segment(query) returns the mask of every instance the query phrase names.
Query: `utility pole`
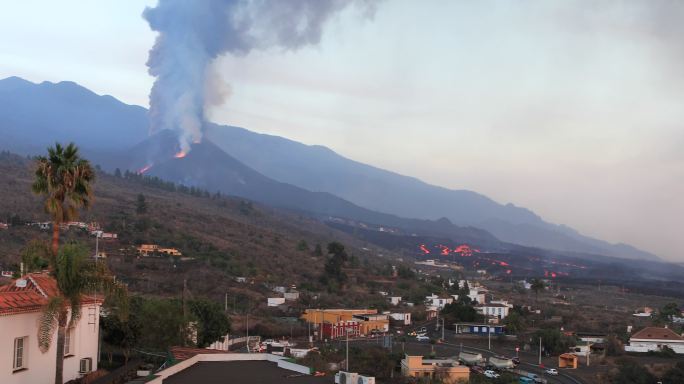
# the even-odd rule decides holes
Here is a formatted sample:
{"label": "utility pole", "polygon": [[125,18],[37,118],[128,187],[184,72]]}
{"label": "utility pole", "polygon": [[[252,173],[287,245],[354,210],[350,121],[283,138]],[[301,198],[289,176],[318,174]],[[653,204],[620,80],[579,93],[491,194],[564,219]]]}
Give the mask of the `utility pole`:
{"label": "utility pole", "polygon": [[224,310],[227,314],[228,308],[228,293],[226,293],[225,296]]}
{"label": "utility pole", "polygon": [[445,319],[443,316],[442,321],[442,339],[444,342],[445,336]]}
{"label": "utility pole", "polygon": [[246,319],[246,344],[248,353],[250,353],[249,344],[249,315],[247,312]]}
{"label": "utility pole", "polygon": [[349,329],[348,325],[345,325],[346,341],[346,369],[348,373],[349,371]]}
{"label": "utility pole", "polygon": [[539,341],[539,364],[541,367],[542,350],[542,339],[540,336]]}
{"label": "utility pole", "polygon": [[488,349],[491,350],[491,327],[487,326],[488,338]]}

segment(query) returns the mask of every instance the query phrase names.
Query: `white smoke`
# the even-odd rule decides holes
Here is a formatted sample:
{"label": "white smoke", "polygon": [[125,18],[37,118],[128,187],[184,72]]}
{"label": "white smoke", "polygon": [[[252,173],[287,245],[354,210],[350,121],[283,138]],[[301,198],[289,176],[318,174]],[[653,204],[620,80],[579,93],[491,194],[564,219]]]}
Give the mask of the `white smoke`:
{"label": "white smoke", "polygon": [[244,55],[253,50],[280,47],[286,50],[295,50],[301,47],[319,43],[324,25],[334,14],[353,4],[362,7],[366,16],[372,16],[377,0],[160,0],[155,8],[146,8],[143,14],[151,29],[159,33],[148,60],[149,73],[156,78],[150,94],[150,105],[151,133],[164,129],[171,129],[178,132],[180,152],[188,153],[191,143],[201,141],[205,106],[221,104],[230,93],[230,89],[211,69],[212,61],[223,54]]}

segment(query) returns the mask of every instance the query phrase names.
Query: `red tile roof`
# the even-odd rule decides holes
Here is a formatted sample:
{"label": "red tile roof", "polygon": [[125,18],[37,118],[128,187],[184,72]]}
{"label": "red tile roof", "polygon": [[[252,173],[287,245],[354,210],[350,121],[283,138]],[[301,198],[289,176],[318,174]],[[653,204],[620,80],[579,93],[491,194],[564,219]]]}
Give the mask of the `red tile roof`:
{"label": "red tile roof", "polygon": [[220,354],[231,353],[227,351],[209,349],[197,348],[185,347],[175,346],[171,348],[171,353],[174,358],[175,359],[180,361],[188,359],[196,355],[201,354]]}
{"label": "red tile roof", "polygon": [[[32,273],[26,275],[20,279],[14,280],[9,284],[0,286],[0,316],[37,311],[48,302],[48,298],[60,295],[56,280],[47,273]],[[102,301],[94,297],[84,297],[84,302]],[[17,286],[18,280],[25,280],[26,284],[22,287]]]}
{"label": "red tile roof", "polygon": [[642,339],[663,340],[684,341],[684,338],[668,328],[651,327],[647,327],[637,332],[631,336],[631,339]]}

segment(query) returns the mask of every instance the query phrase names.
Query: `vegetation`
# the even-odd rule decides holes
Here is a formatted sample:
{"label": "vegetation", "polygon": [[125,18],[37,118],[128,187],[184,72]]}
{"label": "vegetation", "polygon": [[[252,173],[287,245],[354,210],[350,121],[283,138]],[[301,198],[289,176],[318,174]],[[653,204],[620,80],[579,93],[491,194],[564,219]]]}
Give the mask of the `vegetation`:
{"label": "vegetation", "polygon": [[52,217],[53,226],[52,249],[53,257],[57,255],[59,244],[59,226],[62,222],[74,220],[77,216],[77,210],[81,207],[88,208],[92,200],[92,183],[95,177],[95,173],[87,160],[81,158],[77,147],[72,142],[65,147],[57,142],[54,147],[48,147],[48,156],[39,156],[36,160],[35,178],[32,188],[34,193],[45,196],[45,209]]}
{"label": "vegetation", "polygon": [[116,304],[117,313],[125,319],[127,312],[127,292],[126,287],[116,282],[104,264],[91,261],[85,248],[77,244],[66,244],[60,250],[51,267],[51,273],[57,282],[59,295],[51,297],[43,310],[39,326],[38,339],[41,351],[46,352],[50,347],[55,329],[57,330],[55,384],[61,384],[63,380],[63,367],[65,338],[67,330],[75,326],[81,314],[81,302],[85,295],[104,294],[106,299]]}
{"label": "vegetation", "polygon": [[658,380],[644,367],[635,360],[626,358],[620,358],[618,361],[618,369],[616,373],[612,375],[611,382],[617,384],[653,384]]}

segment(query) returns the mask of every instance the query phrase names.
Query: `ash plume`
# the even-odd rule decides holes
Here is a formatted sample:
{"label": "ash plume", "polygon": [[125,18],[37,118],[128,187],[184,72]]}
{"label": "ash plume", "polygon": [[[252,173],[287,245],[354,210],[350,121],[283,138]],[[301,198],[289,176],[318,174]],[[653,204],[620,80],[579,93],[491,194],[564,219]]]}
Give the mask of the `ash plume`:
{"label": "ash plume", "polygon": [[191,143],[201,141],[205,105],[221,103],[227,94],[226,87],[211,70],[212,61],[223,54],[245,55],[252,51],[275,47],[284,50],[295,50],[304,46],[317,44],[321,38],[324,24],[336,13],[353,4],[359,5],[367,16],[372,16],[376,0],[160,0],[155,8],[146,8],[143,15],[152,30],[160,32],[150,53],[147,64],[150,74],[156,78],[150,94],[150,106],[151,134],[165,128],[178,132],[180,153],[184,154],[189,151]]}

